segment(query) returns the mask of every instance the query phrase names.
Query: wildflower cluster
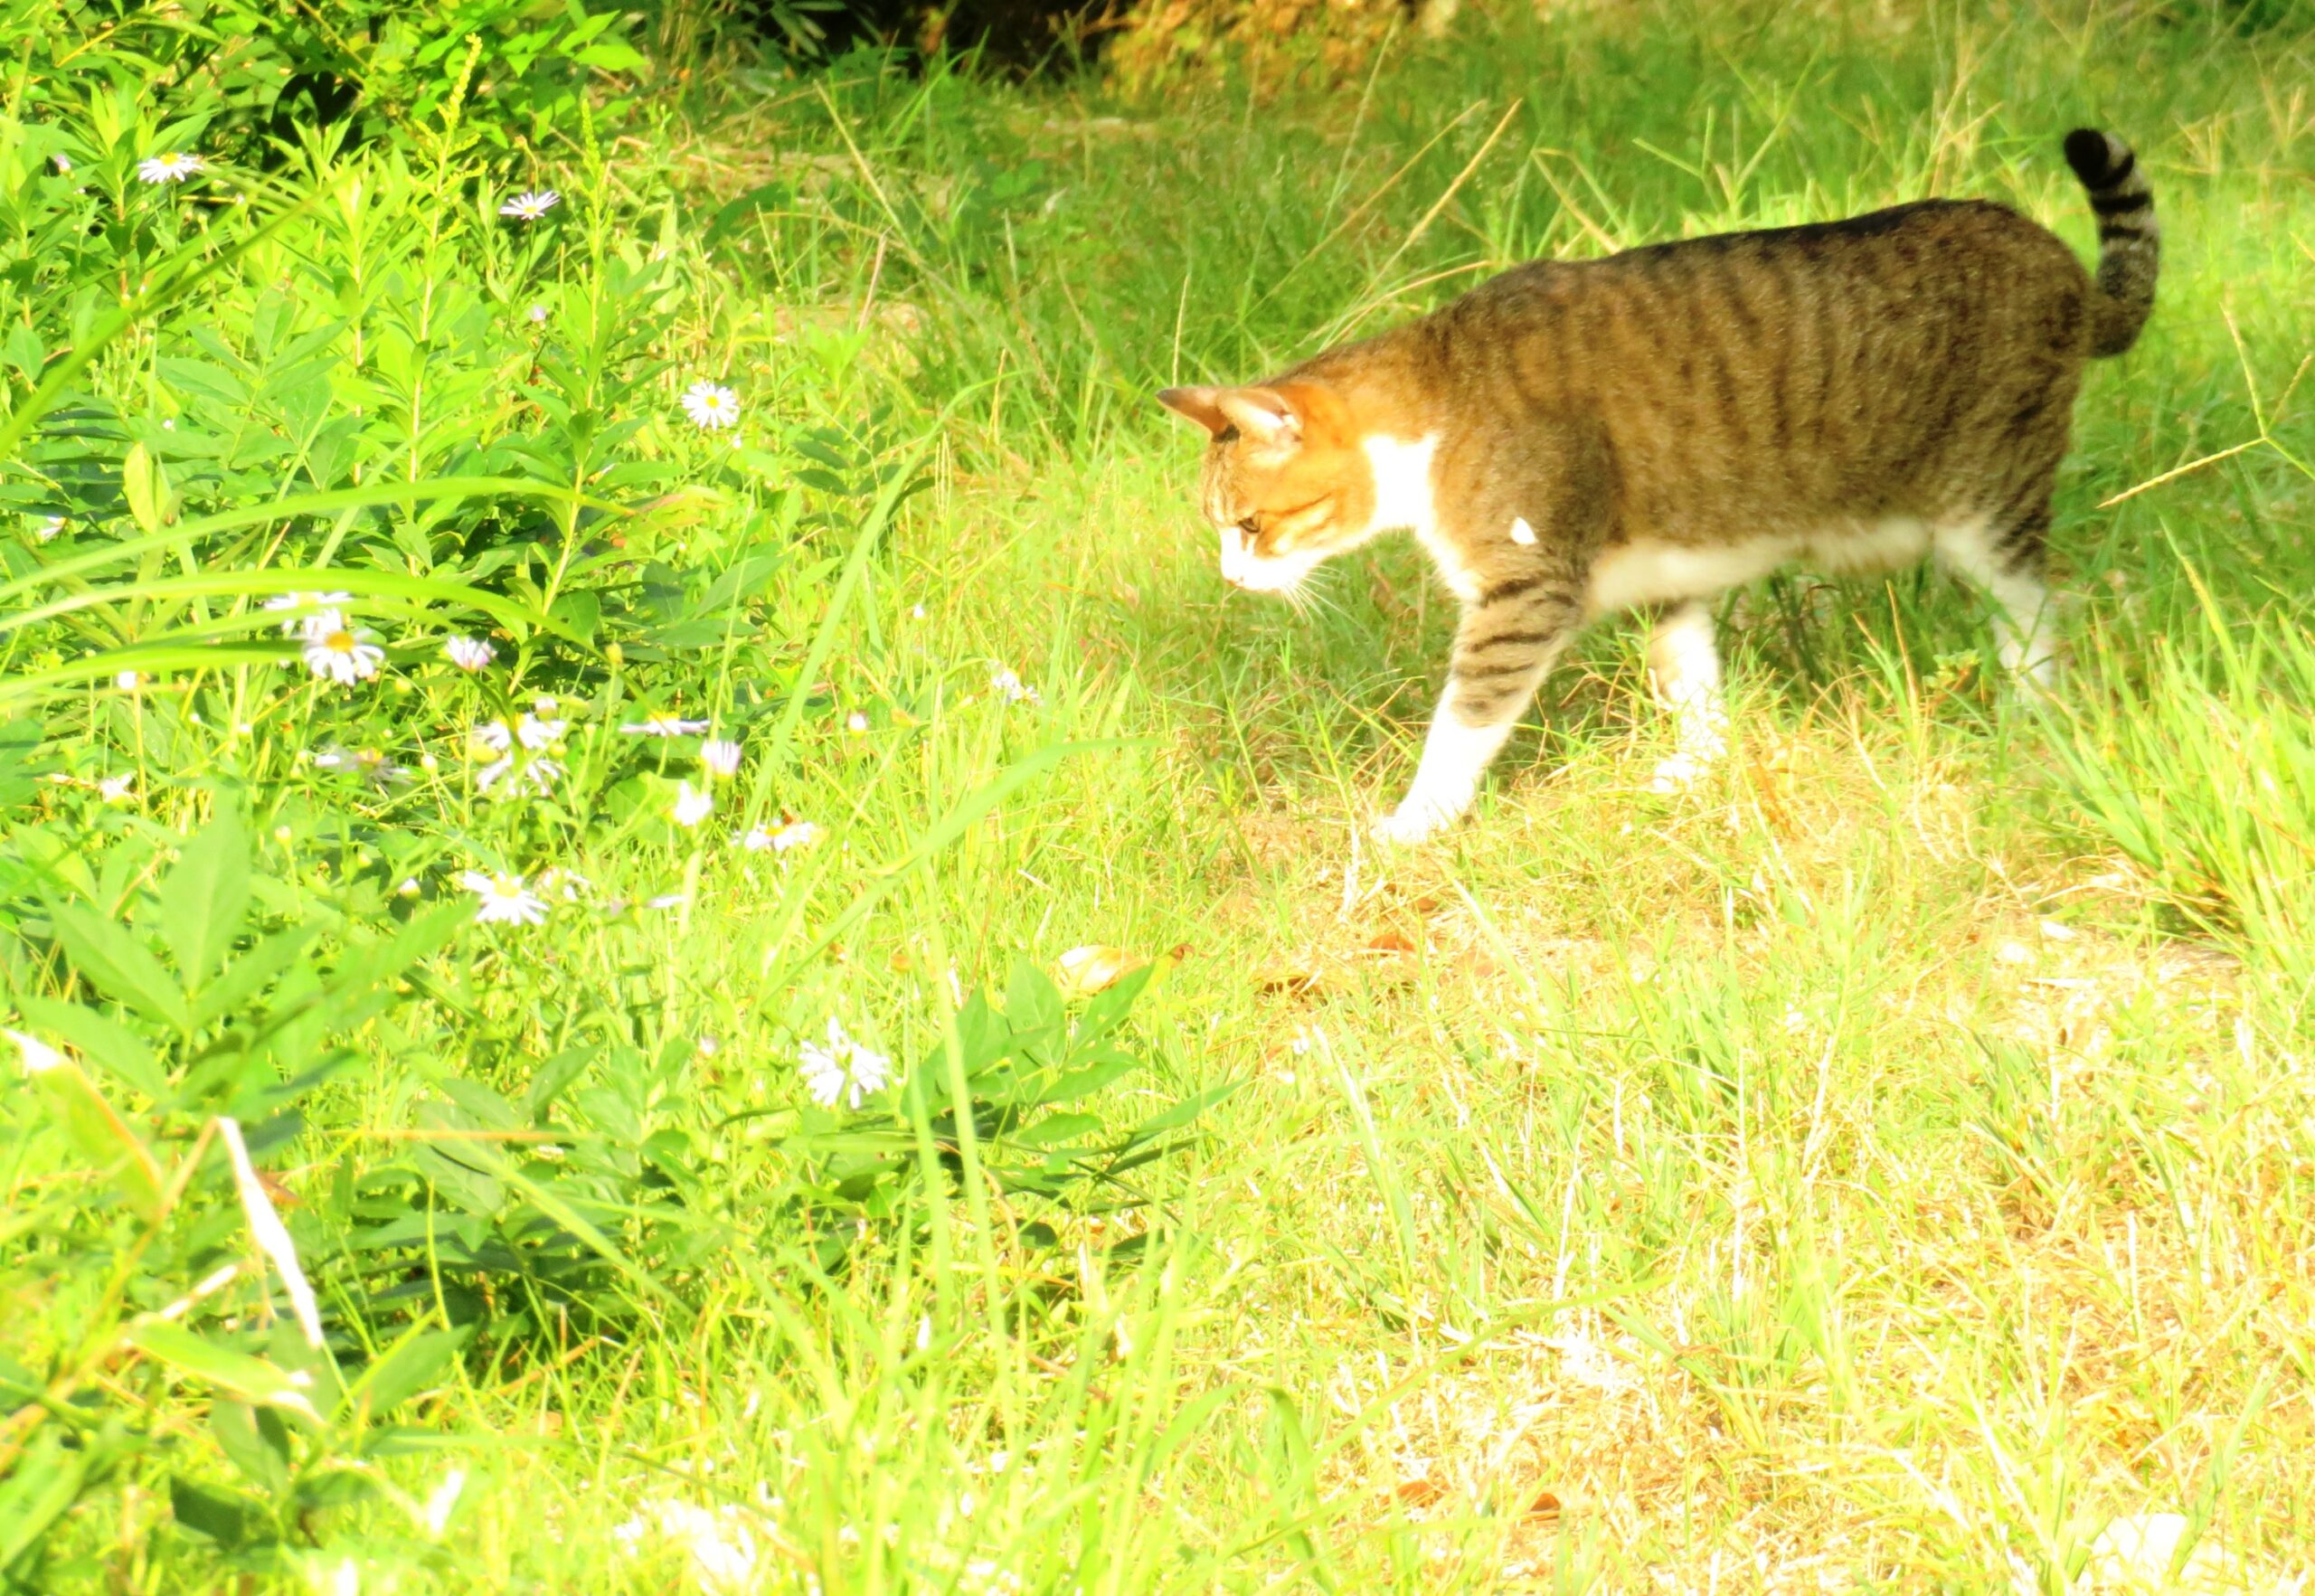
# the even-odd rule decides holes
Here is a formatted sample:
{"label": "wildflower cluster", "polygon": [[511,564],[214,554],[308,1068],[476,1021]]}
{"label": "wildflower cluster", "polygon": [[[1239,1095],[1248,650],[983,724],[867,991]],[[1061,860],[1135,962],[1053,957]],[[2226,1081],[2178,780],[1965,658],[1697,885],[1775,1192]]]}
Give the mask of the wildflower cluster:
{"label": "wildflower cluster", "polygon": [[822,1107],[833,1107],[842,1099],[851,1109],[859,1110],[867,1096],[882,1091],[892,1080],[891,1059],[855,1041],[835,1015],[827,1020],[826,1045],[808,1042],[800,1048],[799,1066],[808,1095]]}

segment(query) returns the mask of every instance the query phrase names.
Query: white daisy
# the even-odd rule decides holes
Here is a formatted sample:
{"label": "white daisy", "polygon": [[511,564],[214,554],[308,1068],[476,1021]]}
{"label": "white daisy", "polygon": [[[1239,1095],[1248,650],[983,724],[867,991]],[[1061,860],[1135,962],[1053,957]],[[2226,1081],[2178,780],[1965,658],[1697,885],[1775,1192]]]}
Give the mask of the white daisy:
{"label": "white daisy", "polygon": [[445,640],[443,651],[449,662],[464,671],[478,673],[488,666],[496,657],[496,649],[487,640],[463,636],[453,636]]}
{"label": "white daisy", "polygon": [[997,669],[990,677],[990,686],[1009,702],[1017,703],[1042,704],[1041,695],[1038,690],[1023,683],[1016,674],[1009,667]]}
{"label": "white daisy", "polygon": [[660,737],[670,737],[702,734],[709,729],[710,722],[704,720],[686,720],[666,714],[654,714],[640,722],[620,724],[619,731],[625,734]]}
{"label": "white daisy", "polygon": [[292,591],[267,600],[263,607],[269,611],[289,611],[279,628],[284,637],[298,635],[317,611],[331,610],[351,602],[351,595],[344,592],[322,592],[311,593]]}
{"label": "white daisy", "polygon": [[869,726],[868,718],[865,713],[856,710],[847,714],[846,721],[846,727],[848,732],[856,734],[867,732]]}
{"label": "white daisy", "polygon": [[200,156],[185,153],[171,153],[141,160],[137,169],[139,179],[150,185],[180,183],[201,170],[203,164]]}
{"label": "white daisy", "polygon": [[97,786],[100,800],[108,806],[129,801],[133,795],[134,773],[123,773],[99,780]]}
{"label": "white daisy", "polygon": [[519,764],[510,754],[484,766],[475,773],[477,790],[488,794],[512,773],[515,778],[511,791],[526,791],[543,797],[551,792],[563,772],[561,763],[543,756],[534,756]]}
{"label": "white daisy", "polygon": [[711,382],[704,381],[694,384],[681,396],[682,407],[692,420],[703,430],[716,430],[736,425],[741,413],[737,394],[731,388]]}
{"label": "white daisy", "polygon": [[121,692],[135,692],[149,679],[136,670],[130,669],[118,672],[115,678],[115,686]]}
{"label": "white daisy", "polygon": [[66,524],[64,516],[58,515],[46,518],[34,530],[34,535],[37,542],[44,544],[53,540],[63,529]]}
{"label": "white daisy", "polygon": [[912,605],[911,614],[913,619],[921,620],[926,618],[927,612],[924,605],[921,602]]}
{"label": "white daisy", "polygon": [[561,202],[559,192],[551,190],[525,191],[499,206],[499,215],[524,222],[536,221]]}
{"label": "white daisy", "polygon": [[477,923],[542,924],[548,911],[546,903],[525,887],[521,874],[487,874],[469,870],[459,876],[460,884],[476,893],[480,901],[475,918]]}
{"label": "white daisy", "polygon": [[703,743],[700,750],[702,761],[711,775],[720,778],[728,778],[735,774],[741,763],[742,755],[741,744],[736,740],[713,739]]}
{"label": "white daisy", "polygon": [[385,651],[371,640],[375,634],[354,627],[338,612],[331,609],[309,618],[305,626],[303,656],[313,675],[347,685],[376,676]]}
{"label": "white daisy", "polygon": [[705,819],[714,807],[714,801],[711,794],[705,791],[693,789],[688,780],[679,783],[679,791],[672,807],[672,817],[678,825],[686,828],[694,827]]}
{"label": "white daisy", "polygon": [[513,723],[503,716],[477,723],[469,731],[469,750],[474,756],[498,755],[476,772],[477,789],[488,794],[518,768],[515,753],[517,743],[526,756],[520,763],[515,790],[527,790],[542,796],[551,791],[563,772],[562,765],[543,754],[561,739],[567,728],[567,721],[545,720],[525,713]]}
{"label": "white daisy", "polygon": [[808,1094],[823,1107],[834,1107],[839,1100],[848,1098],[848,1107],[857,1110],[867,1095],[883,1091],[891,1080],[890,1058],[861,1045],[846,1032],[837,1017],[829,1017],[826,1048],[808,1042],[799,1050],[799,1065]]}

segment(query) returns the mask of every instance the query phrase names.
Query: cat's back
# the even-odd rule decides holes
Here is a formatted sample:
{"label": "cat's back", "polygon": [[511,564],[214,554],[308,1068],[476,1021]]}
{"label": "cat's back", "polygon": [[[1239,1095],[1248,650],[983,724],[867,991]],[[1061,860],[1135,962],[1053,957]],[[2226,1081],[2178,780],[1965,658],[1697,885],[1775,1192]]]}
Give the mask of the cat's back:
{"label": "cat's back", "polygon": [[1628,332],[1665,345],[1720,322],[1727,333],[1757,338],[1791,332],[1795,322],[1833,316],[1924,321],[2026,304],[2048,321],[2051,307],[2076,309],[2089,286],[2089,277],[2061,239],[2009,207],[1988,201],[1931,199],[1828,222],[1706,235],[1643,245],[1590,260],[1536,260],[1505,271],[1439,314],[1453,333],[1517,332],[1526,321],[1573,336],[1583,322],[1628,317]]}
{"label": "cat's back", "polygon": [[1812,519],[1838,505],[1897,503],[1979,467],[2008,433],[2061,429],[2088,348],[2090,279],[2065,243],[2032,220],[1990,202],[1929,200],[1828,222],[1713,235],[1644,246],[1588,261],[1537,261],[1506,272],[1427,319],[1422,336],[1436,387],[1461,392],[1468,419],[1486,414],[1518,431],[1597,428],[1615,457],[1633,515],[1672,532],[1736,511],[1773,522]]}

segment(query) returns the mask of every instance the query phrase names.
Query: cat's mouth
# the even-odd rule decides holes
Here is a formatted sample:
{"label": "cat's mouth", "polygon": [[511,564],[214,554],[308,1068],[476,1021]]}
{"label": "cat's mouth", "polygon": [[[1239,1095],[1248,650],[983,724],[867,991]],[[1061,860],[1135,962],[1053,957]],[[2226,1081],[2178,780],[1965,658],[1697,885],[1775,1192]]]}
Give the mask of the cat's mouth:
{"label": "cat's mouth", "polygon": [[1221,528],[1220,572],[1226,582],[1243,590],[1293,598],[1325,555],[1312,552],[1280,557],[1264,557],[1255,552],[1244,534],[1233,525]]}

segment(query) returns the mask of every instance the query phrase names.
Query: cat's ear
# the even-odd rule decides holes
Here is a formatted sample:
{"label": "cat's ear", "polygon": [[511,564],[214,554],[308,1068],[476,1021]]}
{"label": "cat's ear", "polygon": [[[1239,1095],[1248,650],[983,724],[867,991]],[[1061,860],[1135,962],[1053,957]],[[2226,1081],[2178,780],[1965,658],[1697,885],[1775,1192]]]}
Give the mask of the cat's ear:
{"label": "cat's ear", "polygon": [[1206,429],[1210,434],[1217,437],[1233,425],[1215,401],[1222,391],[1209,386],[1169,387],[1157,395],[1159,401],[1170,410]]}
{"label": "cat's ear", "polygon": [[1157,398],[1170,409],[1201,425],[1217,439],[1233,429],[1256,448],[1290,451],[1299,444],[1313,420],[1320,420],[1340,405],[1331,393],[1313,383],[1297,382],[1276,386],[1231,387],[1178,387],[1162,391]]}
{"label": "cat's ear", "polygon": [[1259,447],[1290,449],[1299,442],[1304,430],[1304,418],[1285,392],[1269,387],[1221,389],[1214,396],[1215,406],[1250,441]]}

